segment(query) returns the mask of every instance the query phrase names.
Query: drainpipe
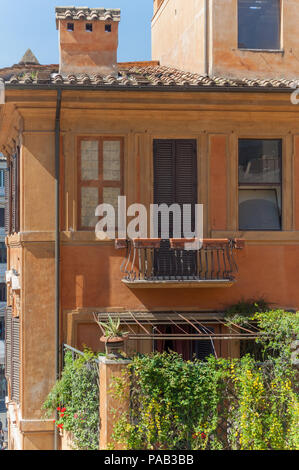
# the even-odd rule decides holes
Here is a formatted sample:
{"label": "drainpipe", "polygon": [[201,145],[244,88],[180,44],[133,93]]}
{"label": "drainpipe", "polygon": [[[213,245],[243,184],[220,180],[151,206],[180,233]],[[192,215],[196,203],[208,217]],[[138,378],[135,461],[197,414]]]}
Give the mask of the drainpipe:
{"label": "drainpipe", "polygon": [[[60,377],[60,128],[61,106],[61,97],[62,93],[60,87],[57,91],[55,127],[55,377],[58,381]],[[58,431],[57,426],[55,426],[54,437],[54,450],[58,450]],[[58,420],[58,414],[56,410],[55,420]]]}
{"label": "drainpipe", "polygon": [[208,25],[209,19],[209,0],[205,0],[204,3],[204,32],[205,48],[204,53],[205,71],[205,75],[208,76],[209,74],[209,23]]}

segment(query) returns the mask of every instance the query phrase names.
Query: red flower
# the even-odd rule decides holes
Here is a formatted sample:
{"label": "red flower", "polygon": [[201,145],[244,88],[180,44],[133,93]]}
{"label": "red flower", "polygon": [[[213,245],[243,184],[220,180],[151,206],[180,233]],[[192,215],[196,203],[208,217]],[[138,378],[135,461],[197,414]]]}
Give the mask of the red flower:
{"label": "red flower", "polygon": [[60,417],[61,416],[62,419],[64,417],[64,413],[61,413]]}
{"label": "red flower", "polygon": [[59,407],[57,407],[57,411],[61,411],[61,408]]}
{"label": "red flower", "polygon": [[197,434],[195,432],[192,436],[193,439],[196,439],[197,438]]}
{"label": "red flower", "polygon": [[54,423],[57,421],[54,419],[53,422]]}
{"label": "red flower", "polygon": [[63,411],[63,414],[66,410],[66,408],[64,406],[61,410],[62,413]]}
{"label": "red flower", "polygon": [[206,439],[206,435],[203,431],[201,434],[201,438],[204,439]]}

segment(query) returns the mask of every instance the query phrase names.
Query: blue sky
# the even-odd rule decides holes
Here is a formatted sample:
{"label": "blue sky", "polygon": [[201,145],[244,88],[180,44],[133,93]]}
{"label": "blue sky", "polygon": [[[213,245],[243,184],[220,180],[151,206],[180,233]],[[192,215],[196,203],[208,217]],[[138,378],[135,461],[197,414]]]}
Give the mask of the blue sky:
{"label": "blue sky", "polygon": [[19,62],[26,50],[30,47],[41,64],[59,63],[58,48],[58,35],[55,22],[55,7],[68,5],[113,8],[121,8],[121,16],[118,56],[118,61],[150,60],[151,56],[150,24],[153,11],[153,0],[69,0],[19,0],[0,0],[0,68],[6,67]]}

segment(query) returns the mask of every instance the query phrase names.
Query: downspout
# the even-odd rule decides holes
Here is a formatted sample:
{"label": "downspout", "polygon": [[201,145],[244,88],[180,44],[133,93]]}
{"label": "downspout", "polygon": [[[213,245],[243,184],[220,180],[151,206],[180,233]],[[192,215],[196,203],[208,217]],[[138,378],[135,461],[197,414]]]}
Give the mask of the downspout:
{"label": "downspout", "polygon": [[[55,127],[55,379],[59,381],[60,375],[60,129],[61,107],[61,103],[62,93],[60,87],[57,91]],[[58,450],[58,430],[55,424],[54,437],[54,450]],[[56,410],[55,420],[58,420],[58,414]]]}
{"label": "downspout", "polygon": [[204,34],[205,48],[204,53],[205,71],[205,76],[209,76],[209,0],[204,0]]}

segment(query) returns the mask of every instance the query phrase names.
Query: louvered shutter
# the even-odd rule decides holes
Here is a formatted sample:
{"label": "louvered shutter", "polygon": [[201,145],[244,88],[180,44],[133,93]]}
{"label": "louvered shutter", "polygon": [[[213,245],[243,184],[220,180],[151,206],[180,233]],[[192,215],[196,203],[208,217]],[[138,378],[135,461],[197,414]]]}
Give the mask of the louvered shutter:
{"label": "louvered shutter", "polygon": [[18,146],[16,157],[15,166],[15,232],[19,233],[20,229],[20,150]]}
{"label": "louvered shutter", "polygon": [[17,188],[17,159],[16,154],[12,156],[11,173],[12,171],[11,180],[11,184],[12,204],[11,211],[12,225],[11,230],[12,228],[12,233],[16,233],[16,202],[17,196],[16,192]]}
{"label": "louvered shutter", "polygon": [[[165,203],[168,205],[175,203],[179,204],[182,210],[184,204],[191,204],[192,208],[191,229],[194,230],[195,214],[195,205],[197,202],[197,161],[196,140],[190,139],[182,140],[157,140],[154,144],[154,203],[159,204]],[[184,252],[182,262],[179,266],[179,273],[178,270],[178,261],[175,259],[173,251],[169,251],[169,241],[163,243],[156,261],[157,273],[163,265],[162,276],[168,271],[170,277],[177,274],[189,276],[196,271],[196,257],[194,253]],[[170,237],[172,237],[173,228],[170,220]],[[184,235],[182,230],[181,237]]]}
{"label": "louvered shutter", "polygon": [[11,307],[7,307],[6,309],[5,316],[5,375],[7,379],[11,379],[11,373],[12,351],[12,311]]}
{"label": "louvered shutter", "polygon": [[[190,216],[191,220],[190,228],[192,232],[195,230],[195,205],[197,202],[197,163],[196,140],[176,140],[176,160],[175,187],[176,201],[180,206],[183,215],[183,205],[190,204],[191,212]],[[185,251],[182,254],[180,274],[184,276],[191,276],[197,272],[197,258],[195,252]],[[184,237],[183,226],[183,216],[182,219],[181,236]]]}
{"label": "louvered shutter", "polygon": [[11,205],[10,186],[10,168],[6,168],[4,174],[5,180],[4,178],[5,186],[5,233],[8,235],[10,232],[11,209]]}
{"label": "louvered shutter", "polygon": [[[159,205],[164,204],[170,206],[175,203],[175,141],[171,140],[156,140],[154,143],[154,203]],[[170,244],[168,239],[162,242],[159,250],[155,252],[154,263],[154,272],[156,276],[160,276],[164,278],[170,277],[174,274],[175,266],[174,253],[170,251]],[[173,224],[172,215],[170,215],[169,225],[169,232],[171,238],[173,235]],[[161,219],[159,219],[158,230],[158,236],[161,237]]]}
{"label": "louvered shutter", "polygon": [[[213,339],[209,340],[200,340],[192,341],[191,348],[191,357],[195,357],[200,360],[205,360],[208,356],[213,355],[215,355],[214,345],[213,343]],[[214,329],[209,326],[208,330],[203,328],[198,325],[197,324],[197,328],[201,330],[204,334],[205,333],[209,332],[214,333]],[[192,332],[194,333],[194,328]]]}
{"label": "louvered shutter", "polygon": [[12,400],[19,403],[20,397],[20,325],[19,318],[13,318],[12,323],[12,365],[11,384],[11,388]]}
{"label": "louvered shutter", "polygon": [[195,205],[197,202],[197,169],[196,146],[196,140],[176,140],[176,161],[175,184],[175,196],[176,202],[180,205],[182,210],[184,204],[190,204],[192,207],[191,230],[194,230],[195,214]]}

